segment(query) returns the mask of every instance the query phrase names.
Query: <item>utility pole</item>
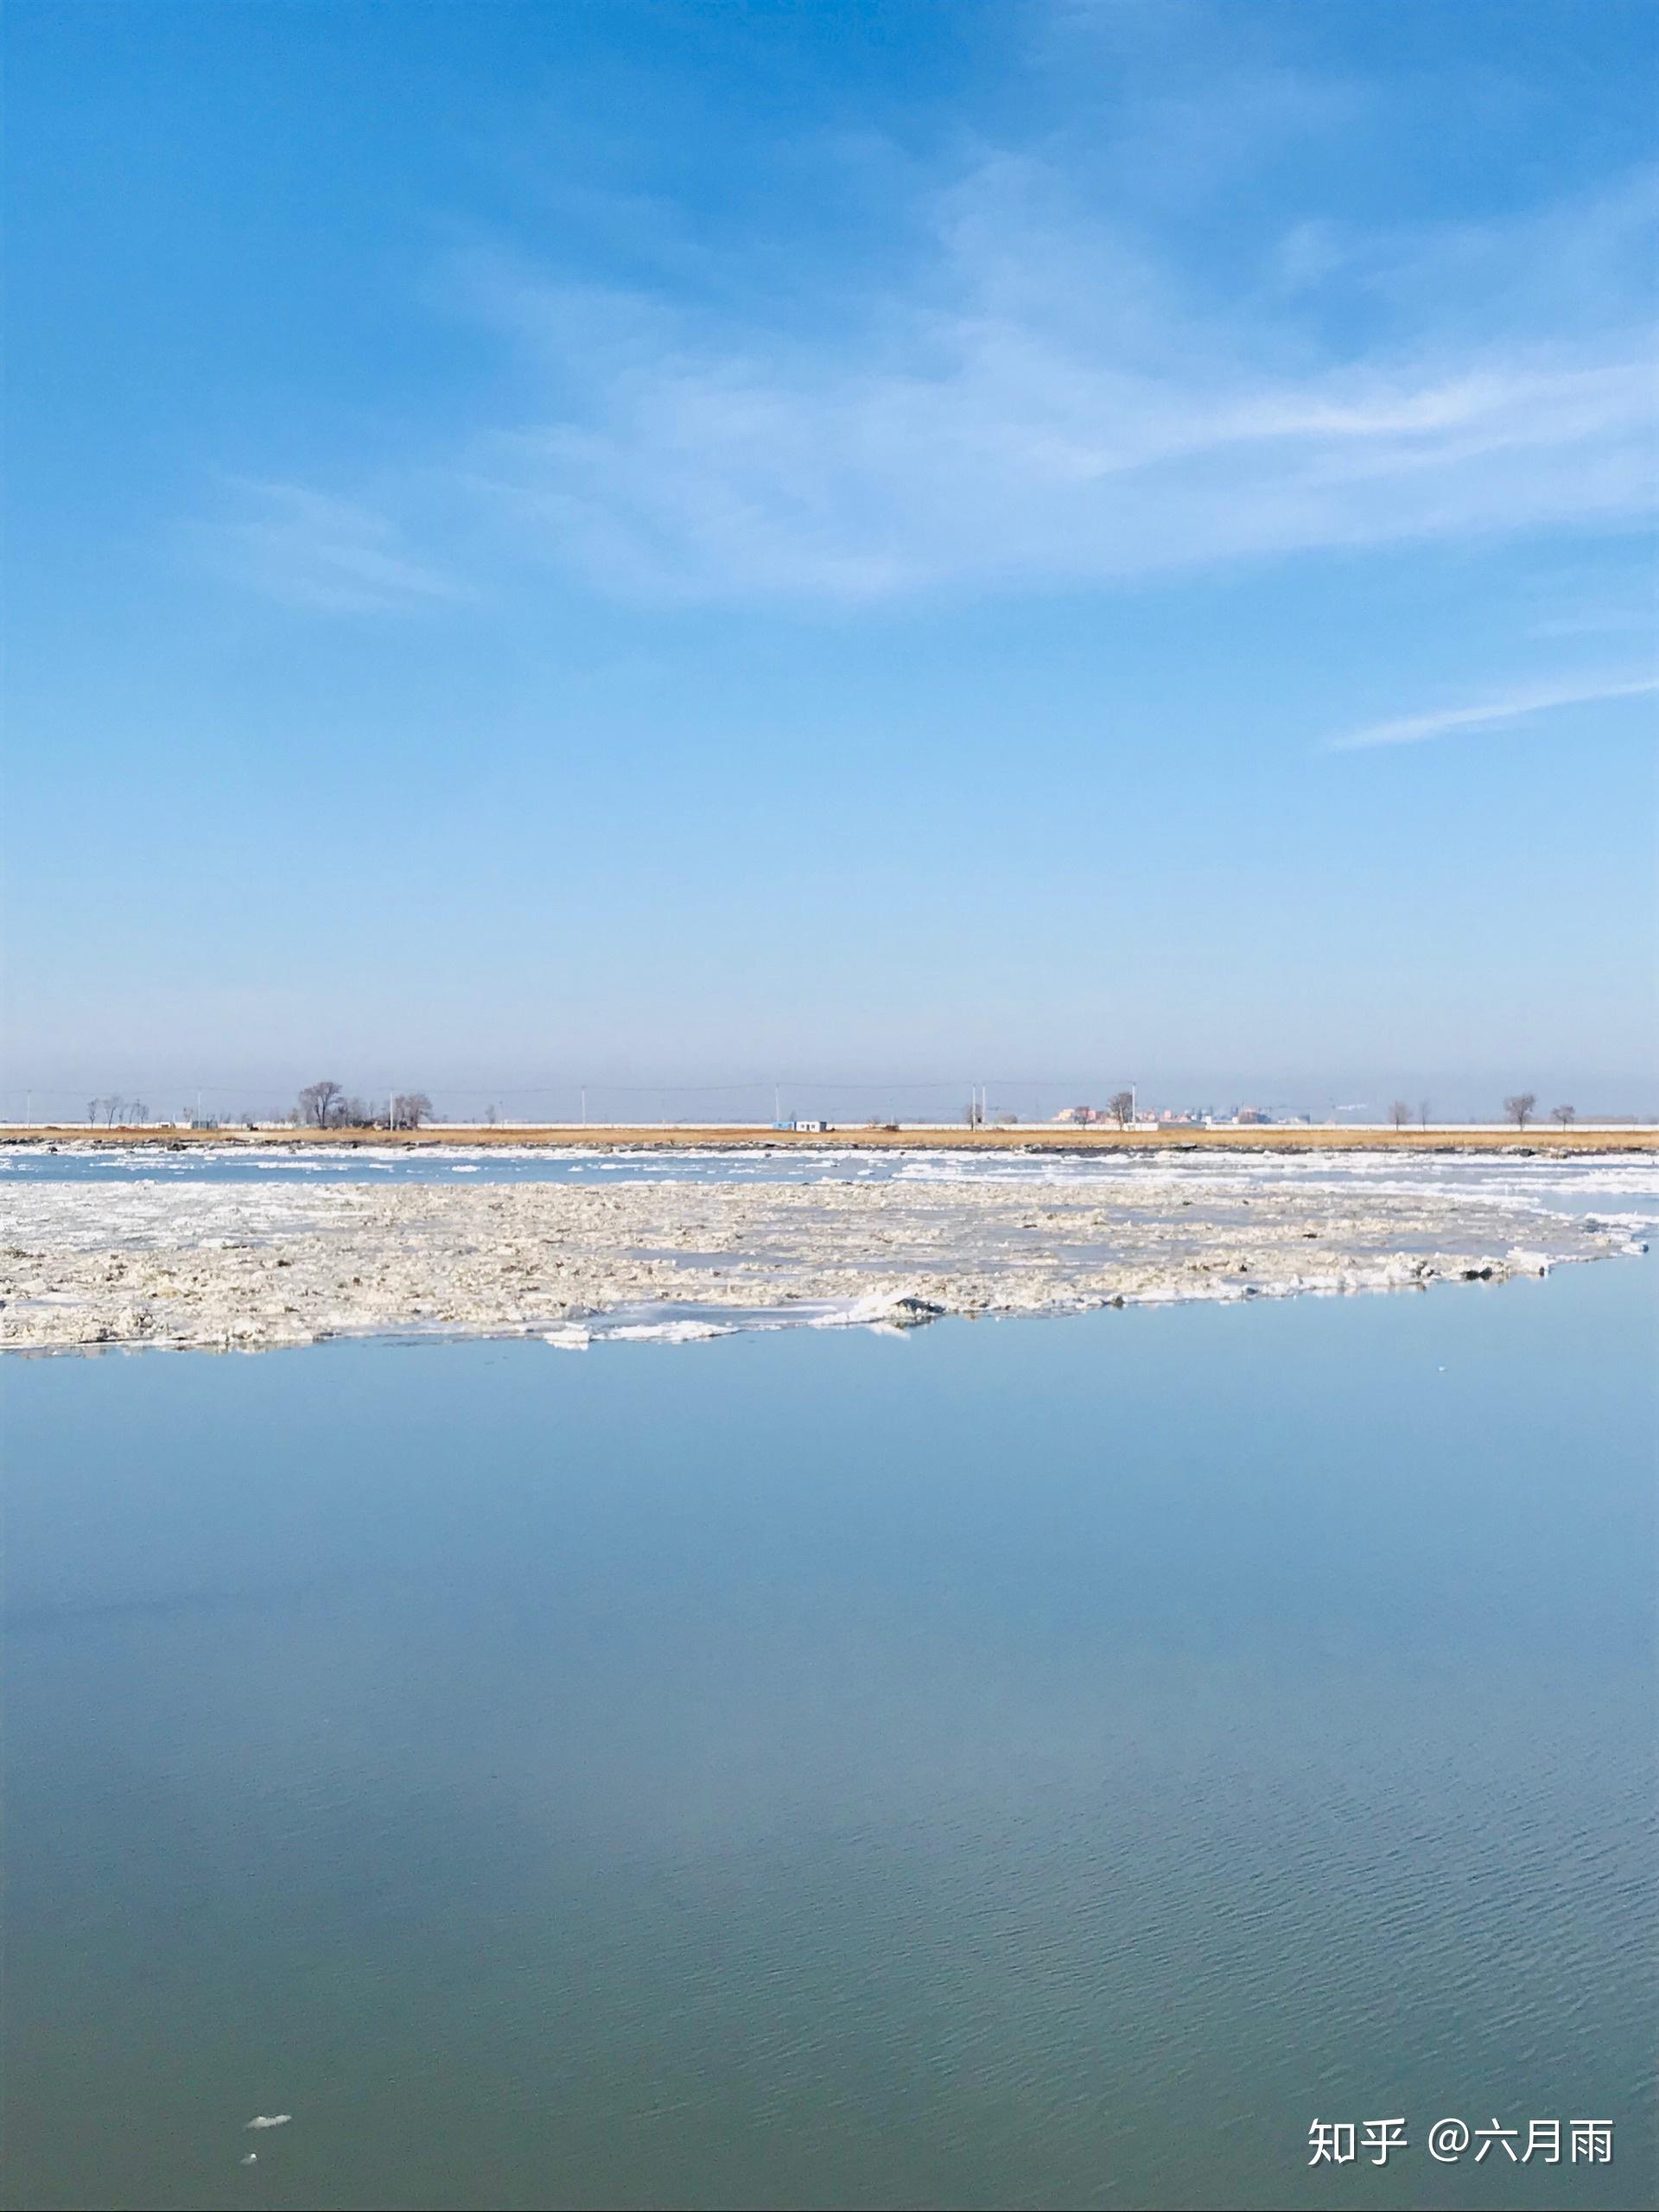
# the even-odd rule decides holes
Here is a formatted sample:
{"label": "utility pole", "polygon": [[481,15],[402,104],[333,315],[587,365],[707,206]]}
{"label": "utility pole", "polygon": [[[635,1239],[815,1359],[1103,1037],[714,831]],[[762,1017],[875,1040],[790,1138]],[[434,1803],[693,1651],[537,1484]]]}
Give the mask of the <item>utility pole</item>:
{"label": "utility pole", "polygon": [[587,1098],[587,1090],[584,1085],[581,1090],[581,1116],[582,1126],[586,1127],[588,1120]]}

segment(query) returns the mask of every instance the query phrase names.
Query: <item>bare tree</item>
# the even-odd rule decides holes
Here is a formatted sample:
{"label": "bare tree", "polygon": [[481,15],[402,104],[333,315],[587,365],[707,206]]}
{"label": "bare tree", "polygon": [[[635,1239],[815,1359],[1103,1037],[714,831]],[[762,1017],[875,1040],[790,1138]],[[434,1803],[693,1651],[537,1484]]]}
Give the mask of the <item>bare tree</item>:
{"label": "bare tree", "polygon": [[1577,1109],[1570,1104],[1560,1104],[1551,1110],[1551,1118],[1557,1122],[1564,1133],[1567,1131],[1576,1119]]}
{"label": "bare tree", "polygon": [[334,1125],[337,1103],[343,1096],[340,1084],[332,1081],[319,1081],[302,1089],[298,1096],[298,1114],[302,1125],[322,1128]]}
{"label": "bare tree", "polygon": [[1135,1099],[1133,1091],[1124,1090],[1114,1094],[1108,1103],[1108,1109],[1121,1128],[1127,1128],[1132,1121],[1135,1107]]}
{"label": "bare tree", "polygon": [[1403,1130],[1411,1121],[1413,1109],[1408,1103],[1397,1098],[1389,1108],[1389,1118],[1396,1130]]}
{"label": "bare tree", "polygon": [[1504,1099],[1504,1110],[1507,1117],[1514,1122],[1518,1129],[1523,1130],[1533,1114],[1536,1104],[1536,1095],[1530,1093],[1511,1095]]}
{"label": "bare tree", "polygon": [[1429,1127],[1430,1103],[1426,1098],[1420,1103],[1418,1115],[1421,1128],[1426,1132]]}
{"label": "bare tree", "polygon": [[347,1128],[365,1128],[374,1124],[374,1110],[360,1097],[350,1096],[337,1101],[331,1113],[331,1126]]}
{"label": "bare tree", "polygon": [[429,1097],[423,1092],[398,1095],[392,1100],[392,1119],[396,1127],[416,1129],[432,1119],[434,1110]]}

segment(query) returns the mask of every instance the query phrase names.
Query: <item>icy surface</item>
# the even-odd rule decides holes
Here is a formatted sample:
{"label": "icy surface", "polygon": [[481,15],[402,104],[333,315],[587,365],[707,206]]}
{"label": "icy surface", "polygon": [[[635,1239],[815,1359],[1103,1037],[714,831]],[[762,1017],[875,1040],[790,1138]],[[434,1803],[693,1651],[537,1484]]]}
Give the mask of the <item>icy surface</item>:
{"label": "icy surface", "polygon": [[1352,1292],[1543,1272],[1554,1263],[1639,1249],[1659,1207],[1659,1172],[1649,1164],[1504,1162],[1500,1173],[1459,1176],[1444,1163],[1335,1160],[1110,1164],[910,1155],[877,1176],[863,1163],[780,1179],[760,1156],[727,1156],[718,1168],[642,1174],[635,1160],[615,1179],[387,1180],[382,1174],[264,1176],[179,1173],[10,1173],[0,1186],[0,1347],[50,1349],[147,1344],[258,1348],[357,1332],[538,1332],[555,1346],[578,1350],[598,1336],[693,1342],[739,1327],[914,1322],[905,1299],[948,1313],[1027,1313],[1109,1303]]}

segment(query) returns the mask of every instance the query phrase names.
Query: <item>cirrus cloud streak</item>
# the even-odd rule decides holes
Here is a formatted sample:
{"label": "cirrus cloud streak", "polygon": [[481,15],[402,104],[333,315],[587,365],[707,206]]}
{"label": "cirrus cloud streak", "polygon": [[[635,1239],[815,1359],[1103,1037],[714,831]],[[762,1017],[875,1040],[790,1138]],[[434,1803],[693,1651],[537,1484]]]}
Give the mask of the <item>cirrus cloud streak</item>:
{"label": "cirrus cloud streak", "polygon": [[1368,726],[1328,741],[1328,750],[1345,751],[1420,742],[1466,730],[1502,726],[1560,709],[1659,693],[1659,679],[1650,676],[1622,676],[1534,687],[1471,706],[1435,710]]}

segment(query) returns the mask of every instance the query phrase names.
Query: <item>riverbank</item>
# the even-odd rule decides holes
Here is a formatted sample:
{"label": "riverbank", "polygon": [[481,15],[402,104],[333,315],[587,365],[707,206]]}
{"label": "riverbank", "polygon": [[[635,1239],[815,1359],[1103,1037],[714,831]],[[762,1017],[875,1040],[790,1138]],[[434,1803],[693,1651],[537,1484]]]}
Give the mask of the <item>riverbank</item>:
{"label": "riverbank", "polygon": [[1377,1151],[1434,1154],[1592,1155],[1603,1153],[1659,1154],[1659,1126],[1514,1128],[1482,1125],[1450,1125],[1403,1129],[1283,1125],[1130,1128],[1034,1125],[990,1128],[834,1126],[821,1132],[721,1123],[706,1125],[443,1125],[416,1131],[270,1127],[201,1128],[164,1127],[93,1128],[82,1125],[16,1127],[0,1131],[0,1147],[49,1144],[171,1147],[334,1147],[596,1148],[615,1150],[662,1149],[944,1150],[976,1153],[1344,1153]]}

